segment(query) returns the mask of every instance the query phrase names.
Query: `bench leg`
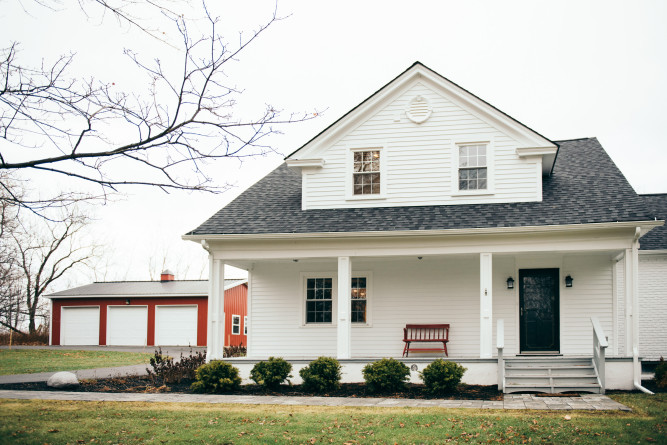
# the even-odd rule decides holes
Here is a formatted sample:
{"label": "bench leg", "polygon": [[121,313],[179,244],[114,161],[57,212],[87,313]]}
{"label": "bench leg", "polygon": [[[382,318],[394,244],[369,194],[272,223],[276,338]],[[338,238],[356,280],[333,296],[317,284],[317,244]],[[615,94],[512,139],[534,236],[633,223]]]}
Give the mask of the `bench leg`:
{"label": "bench leg", "polygon": [[444,351],[446,356],[448,357],[448,354],[446,342],[443,342]]}
{"label": "bench leg", "polygon": [[406,342],[403,353],[403,357],[407,357],[409,354],[409,347],[410,343],[408,342]]}

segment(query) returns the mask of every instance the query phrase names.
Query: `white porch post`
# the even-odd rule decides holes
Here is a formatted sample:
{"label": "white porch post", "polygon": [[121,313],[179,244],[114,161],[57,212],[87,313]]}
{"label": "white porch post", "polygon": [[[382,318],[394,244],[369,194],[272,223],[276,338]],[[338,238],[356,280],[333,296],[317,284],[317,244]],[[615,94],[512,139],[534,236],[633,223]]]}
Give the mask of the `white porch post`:
{"label": "white porch post", "polygon": [[493,349],[492,324],[492,253],[481,253],[480,256],[480,358],[491,358]]}
{"label": "white porch post", "polygon": [[223,358],[225,317],[224,310],[224,263],[220,260],[210,259],[208,311],[207,348],[207,362],[213,360],[219,360]]}
{"label": "white porch post", "polygon": [[626,321],[625,332],[626,336],[625,351],[627,357],[633,355],[633,348],[638,346],[638,314],[635,312],[637,308],[638,286],[637,280],[638,276],[638,253],[636,248],[630,248],[625,250],[625,315]]}
{"label": "white porch post", "polygon": [[350,318],[351,304],[351,262],[349,257],[338,257],[338,268],[337,317],[337,359],[349,359],[351,356],[351,322]]}

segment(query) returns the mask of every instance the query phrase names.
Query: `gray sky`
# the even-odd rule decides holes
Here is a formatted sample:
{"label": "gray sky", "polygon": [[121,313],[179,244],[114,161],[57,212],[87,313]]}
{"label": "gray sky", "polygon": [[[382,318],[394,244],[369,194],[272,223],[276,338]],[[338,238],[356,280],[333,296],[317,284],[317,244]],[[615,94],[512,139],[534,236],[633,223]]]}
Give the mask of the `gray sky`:
{"label": "gray sky", "polygon": [[[271,140],[281,154],[288,154],[418,60],[551,140],[596,136],[639,194],[667,192],[667,147],[662,134],[667,125],[667,1],[411,1],[312,1],[284,0],[278,2],[279,15],[288,17],[272,25],[261,38],[240,56],[240,62],[226,72],[234,83],[245,89],[242,110],[262,109],[266,102],[288,111],[327,110],[316,120],[283,128],[284,134]],[[155,190],[131,189],[124,198],[98,209],[93,234],[108,247],[108,267],[99,270],[98,279],[147,279],[151,259],[160,263],[165,255],[179,278],[206,277],[203,249],[179,239],[182,234],[192,229],[281,162],[282,156],[276,155],[244,162],[231,161],[219,164],[220,181],[232,181],[237,187],[222,195],[175,193],[168,195]],[[76,6],[49,11],[30,0],[0,0],[0,36],[3,45],[19,40],[26,61],[48,60],[70,51],[77,52],[77,70],[128,88],[139,88],[121,53],[128,46],[141,54],[178,61],[178,52],[89,9],[87,18]],[[274,1],[257,1],[221,6],[216,1],[213,15],[220,15],[223,34],[234,40],[239,29],[251,30],[267,20],[274,8]],[[92,277],[75,277],[69,284],[83,284]]]}

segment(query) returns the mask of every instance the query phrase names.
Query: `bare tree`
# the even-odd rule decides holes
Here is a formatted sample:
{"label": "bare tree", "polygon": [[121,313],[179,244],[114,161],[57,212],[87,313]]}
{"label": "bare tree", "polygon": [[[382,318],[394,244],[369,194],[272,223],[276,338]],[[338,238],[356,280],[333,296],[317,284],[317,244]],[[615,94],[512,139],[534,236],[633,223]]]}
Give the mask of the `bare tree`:
{"label": "bare tree", "polygon": [[[314,118],[318,112],[283,115],[270,104],[250,118],[239,116],[235,109],[242,90],[231,84],[223,69],[237,61],[240,54],[273,24],[280,19],[275,12],[247,37],[240,35],[237,43],[231,44],[219,33],[219,22],[203,4],[203,12],[208,28],[207,35],[192,35],[186,19],[160,6],[159,11],[169,17],[180,37],[182,59],[178,70],[170,72],[160,60],[147,61],[131,48],[124,51],[136,70],[136,78],[143,76],[148,81],[144,94],[119,91],[113,82],[97,81],[72,74],[74,54],[64,55],[49,64],[31,68],[21,64],[18,44],[14,43],[0,51],[0,137],[10,144],[0,145],[0,170],[11,171],[25,170],[62,175],[99,186],[103,196],[123,186],[138,185],[154,186],[166,191],[177,189],[216,192],[226,189],[227,184],[214,184],[207,165],[214,160],[264,155],[274,150],[267,137],[280,131],[279,126]],[[89,196],[78,193],[59,194],[40,199],[28,200],[18,196],[5,183],[0,183],[9,200],[39,213],[45,206],[66,206]],[[95,2],[118,18],[154,36],[122,8],[101,0]]]}
{"label": "bare tree", "polygon": [[[20,299],[11,306],[1,308],[8,313],[10,307],[14,310],[19,309],[18,321],[26,320],[28,333],[34,333],[38,327],[36,321],[38,317],[44,316],[43,297],[51,288],[54,283],[61,279],[69,272],[88,267],[98,256],[98,247],[93,244],[86,244],[81,235],[88,221],[87,217],[79,213],[76,207],[68,207],[65,214],[55,222],[44,219],[36,219],[32,225],[20,221],[10,235],[16,257],[13,269],[12,282]],[[0,322],[4,327],[23,333],[20,323],[7,323],[3,317]]]}

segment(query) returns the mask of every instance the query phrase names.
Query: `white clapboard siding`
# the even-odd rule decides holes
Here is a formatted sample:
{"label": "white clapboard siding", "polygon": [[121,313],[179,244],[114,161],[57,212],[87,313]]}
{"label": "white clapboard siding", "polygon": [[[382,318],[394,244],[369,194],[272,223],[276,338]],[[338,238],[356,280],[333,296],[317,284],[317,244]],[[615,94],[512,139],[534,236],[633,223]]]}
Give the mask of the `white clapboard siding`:
{"label": "white clapboard siding", "polygon": [[606,255],[590,255],[582,256],[575,255],[565,257],[563,261],[564,272],[571,274],[574,279],[573,287],[567,289],[561,282],[560,312],[561,353],[572,355],[591,355],[593,350],[593,338],[590,317],[597,317],[609,341],[609,349],[613,351],[613,345],[616,340],[612,328],[613,303],[612,273],[613,261]]}
{"label": "white clapboard siding", "polygon": [[[374,206],[436,205],[530,201],[541,200],[541,178],[535,160],[520,159],[516,154],[517,142],[421,83],[417,83],[398,98],[347,134],[324,152],[324,168],[303,172],[306,177],[305,209]],[[457,170],[453,168],[453,142],[475,142],[481,139],[493,141],[494,194],[480,196],[450,196],[459,191],[452,189],[452,176]],[[353,148],[370,148],[383,147],[382,155],[386,162],[386,199],[358,201],[346,199],[346,182],[352,181],[347,165],[347,152]],[[423,124],[415,124],[406,117],[405,111],[410,101],[418,94],[427,98],[433,111],[431,117]]]}
{"label": "white clapboard siding", "polygon": [[667,299],[667,254],[661,255],[652,254],[639,256],[639,328],[640,332],[639,341],[639,355],[646,360],[658,360],[662,357],[667,357],[667,307],[665,303]]}

